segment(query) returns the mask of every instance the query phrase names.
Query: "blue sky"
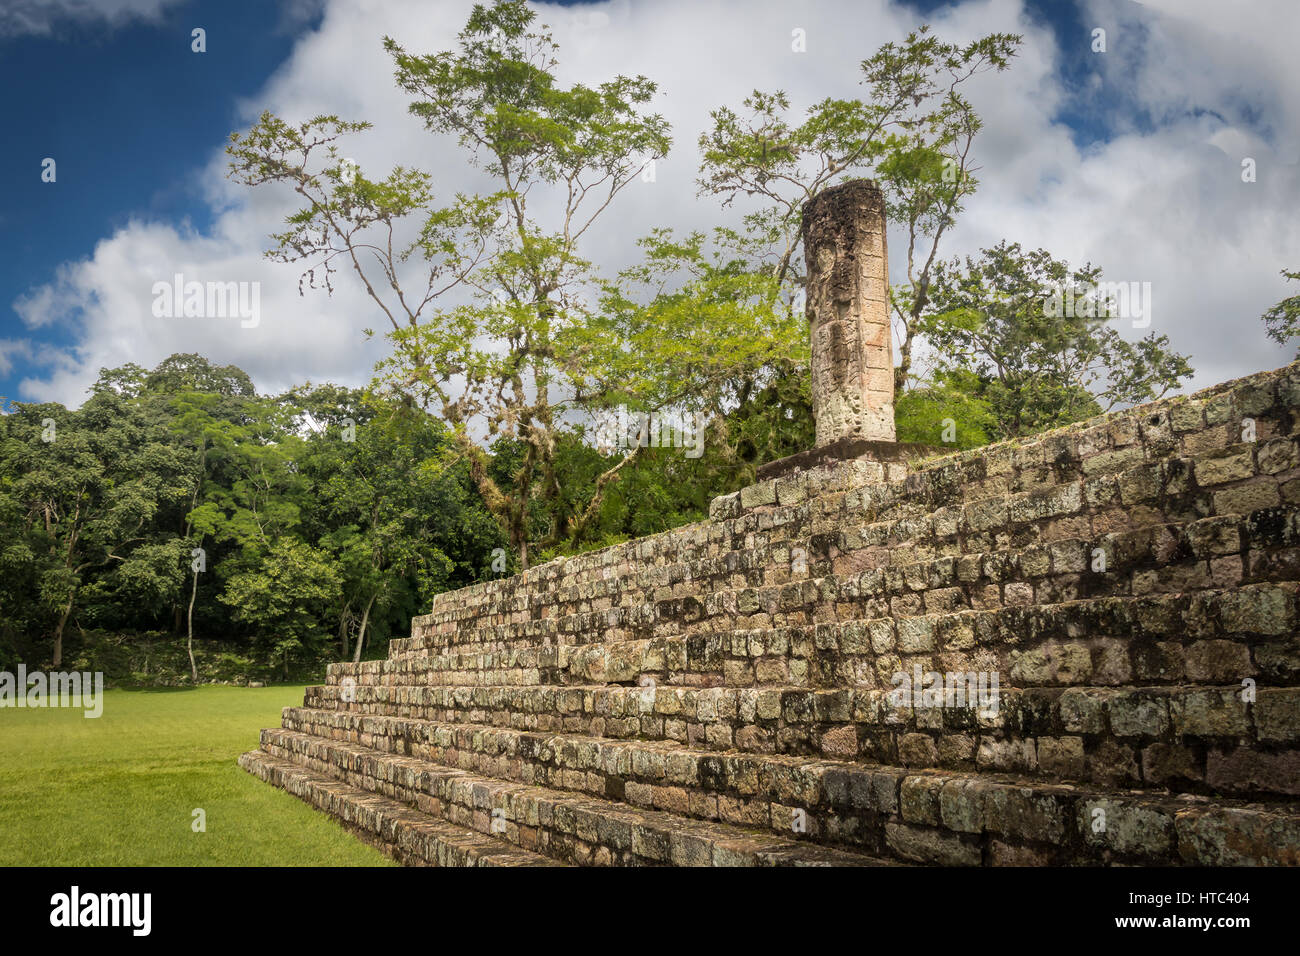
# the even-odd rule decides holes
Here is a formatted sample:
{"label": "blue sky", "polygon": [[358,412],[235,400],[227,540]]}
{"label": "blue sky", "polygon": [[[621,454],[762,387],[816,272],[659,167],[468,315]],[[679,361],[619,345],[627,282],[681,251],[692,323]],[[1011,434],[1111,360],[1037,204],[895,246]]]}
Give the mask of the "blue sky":
{"label": "blue sky", "polygon": [[[56,20],[49,35],[0,35],[0,87],[24,93],[4,98],[9,144],[0,154],[0,228],[6,237],[6,255],[0,258],[0,338],[23,337],[65,348],[77,338],[74,324],[36,331],[26,330],[11,304],[34,286],[52,281],[59,264],[88,257],[99,240],[125,226],[132,217],[183,222],[200,231],[210,228],[212,215],[195,174],[238,124],[237,100],[254,94],[292,51],[294,39],[319,19],[291,19],[271,4],[246,0],[192,0],[163,11],[156,21],[131,20],[116,26],[70,18]],[[0,397],[21,398],[20,381],[33,367],[22,360],[0,377]],[[207,51],[201,55],[191,51],[193,28],[206,29]],[[56,182],[47,184],[40,177],[45,157],[56,159]]]}
{"label": "blue sky", "polygon": [[[374,155],[393,163],[406,158],[401,144],[456,182],[455,151],[444,144],[428,154],[399,119],[404,105],[375,51],[383,31],[419,49],[421,38],[448,45],[465,16],[459,0],[360,4],[357,0],[105,0],[115,15],[98,17],[70,0],[9,0],[0,14],[0,80],[5,90],[7,148],[0,152],[0,224],[7,254],[0,256],[0,397],[77,403],[101,364],[156,364],[168,351],[193,350],[245,366],[263,389],[275,389],[305,378],[363,381],[378,353],[359,339],[361,299],[297,298],[295,273],[262,271],[261,252],[276,217],[222,181],[219,155],[228,136],[266,106],[300,118],[323,109],[380,119]],[[677,192],[667,176],[655,202],[629,202],[628,231],[647,232],[656,214],[675,209],[683,223],[717,221],[718,211],[688,189],[701,110],[671,86],[674,76],[689,74],[683,89],[716,91],[717,102],[734,102],[733,89],[784,87],[811,97],[853,90],[852,65],[903,29],[930,20],[942,36],[1015,29],[1028,37],[1009,89],[987,93],[985,186],[944,253],[967,253],[1004,236],[1132,272],[1166,290],[1165,330],[1199,368],[1197,385],[1287,359],[1252,326],[1249,346],[1222,328],[1225,311],[1243,325],[1291,290],[1269,275],[1299,266],[1295,228],[1272,211],[1297,205],[1295,80],[1279,35],[1295,37],[1296,15],[1286,3],[1229,21],[1208,2],[1137,4],[1117,0],[831,3],[816,16],[862,20],[853,46],[812,18],[813,60],[751,54],[765,36],[779,44],[788,24],[802,22],[789,3],[735,1],[754,38],[707,39],[717,28],[682,0],[625,0],[542,8],[564,50],[568,39],[597,80],[635,60],[635,69],[664,81],[668,115],[675,120]],[[168,279],[174,262],[263,279],[281,325],[245,336],[157,329],[128,312],[148,308],[142,282],[122,276],[145,256]],[[1218,269],[1233,270],[1233,287],[1206,297],[1179,290]],[[1235,170],[1246,151],[1261,154],[1261,188],[1243,191]],[[648,24],[685,39],[646,50]],[[1107,28],[1108,52],[1100,58],[1089,48],[1094,26]],[[57,182],[40,181],[45,156],[57,160]],[[706,69],[690,44],[701,44],[721,62]],[[193,28],[206,30],[206,53],[191,52]],[[1198,231],[1197,242],[1178,241],[1186,230]]]}

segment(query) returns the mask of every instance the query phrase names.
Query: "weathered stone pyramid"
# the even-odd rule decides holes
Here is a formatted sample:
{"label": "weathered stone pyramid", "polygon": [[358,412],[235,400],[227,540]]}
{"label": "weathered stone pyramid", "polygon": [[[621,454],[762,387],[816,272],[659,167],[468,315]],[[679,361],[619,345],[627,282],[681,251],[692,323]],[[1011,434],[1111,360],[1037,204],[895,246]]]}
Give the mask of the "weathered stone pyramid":
{"label": "weathered stone pyramid", "polygon": [[[904,454],[836,461],[835,453],[713,502],[709,520],[443,595],[383,661],[336,665],[240,765],[322,809],[404,862],[445,865],[1260,864],[1300,865],[1300,363],[1205,390],[1105,416],[1029,439],[906,464]],[[857,294],[883,266],[883,231],[879,260],[859,254],[847,280],[809,288],[815,360],[843,363],[844,330],[818,331],[863,314]],[[838,372],[814,380],[821,410],[872,405],[875,378]],[[894,436],[829,426],[824,442],[862,454]],[[808,242],[810,274],[822,243]]]}

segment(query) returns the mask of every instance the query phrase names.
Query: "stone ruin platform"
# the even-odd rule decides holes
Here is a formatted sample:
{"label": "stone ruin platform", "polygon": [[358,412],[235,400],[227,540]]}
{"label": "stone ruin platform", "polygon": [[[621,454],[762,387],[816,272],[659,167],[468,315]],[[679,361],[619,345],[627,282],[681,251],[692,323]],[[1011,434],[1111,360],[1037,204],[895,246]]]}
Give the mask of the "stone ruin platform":
{"label": "stone ruin platform", "polygon": [[[920,461],[826,460],[714,500],[708,520],[440,596],[383,661],[337,664],[239,764],[320,809],[404,863],[446,865],[1298,865],[1300,853],[1300,363],[1016,441]],[[898,673],[996,673],[1000,693],[996,709],[893,698]]]}
{"label": "stone ruin platform", "polygon": [[[908,462],[941,456],[947,452],[930,445],[847,437],[838,439],[827,444],[758,466],[755,473],[758,483],[814,469],[834,467],[846,462],[873,462],[885,465],[901,465],[903,469],[893,469],[892,474],[905,475]],[[892,473],[886,466],[881,475]]]}

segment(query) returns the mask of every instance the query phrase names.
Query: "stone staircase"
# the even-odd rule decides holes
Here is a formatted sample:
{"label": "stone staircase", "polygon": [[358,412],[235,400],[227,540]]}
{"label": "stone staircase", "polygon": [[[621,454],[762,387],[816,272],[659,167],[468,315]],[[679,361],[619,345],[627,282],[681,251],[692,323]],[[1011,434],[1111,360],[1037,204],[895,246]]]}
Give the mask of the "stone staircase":
{"label": "stone staircase", "polygon": [[[336,665],[240,765],[316,806],[403,862],[443,865],[841,865],[1300,864],[1300,363],[1186,396],[1166,399],[1034,437],[904,466],[857,460],[789,475],[714,500],[708,521],[532,569],[516,576],[441,595],[383,661]],[[922,691],[931,674],[948,675],[950,695]]]}

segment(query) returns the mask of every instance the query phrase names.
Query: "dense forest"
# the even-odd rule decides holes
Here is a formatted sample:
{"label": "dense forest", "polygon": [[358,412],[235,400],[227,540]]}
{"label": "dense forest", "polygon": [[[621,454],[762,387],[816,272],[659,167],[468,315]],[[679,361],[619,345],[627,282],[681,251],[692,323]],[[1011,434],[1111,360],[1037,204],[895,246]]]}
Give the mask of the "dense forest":
{"label": "dense forest", "polygon": [[[135,366],[103,371],[88,400],[75,411],[56,404],[15,404],[0,422],[0,670],[22,661],[102,669],[120,680],[240,679],[317,673],[323,661],[382,655],[390,638],[403,635],[434,593],[518,570],[505,533],[483,503],[442,422],[406,402],[385,402],[362,390],[308,385],[274,397],[258,396],[246,373],[193,355],[174,355],[150,372]],[[799,449],[812,439],[808,409],[786,418],[774,392],[757,397],[733,417],[739,445],[688,458],[683,449],[645,447],[580,536],[539,555],[581,550],[665,529],[704,516],[710,496],[751,479],[753,462]],[[548,507],[571,511],[590,499],[594,481],[620,449],[590,447],[578,429],[567,434],[556,457],[562,496],[551,504],[535,498],[527,520],[537,539],[555,521]],[[489,448],[489,471],[505,482],[524,458],[517,442],[501,437]],[[767,437],[760,447],[744,437],[743,420],[753,418]]]}

